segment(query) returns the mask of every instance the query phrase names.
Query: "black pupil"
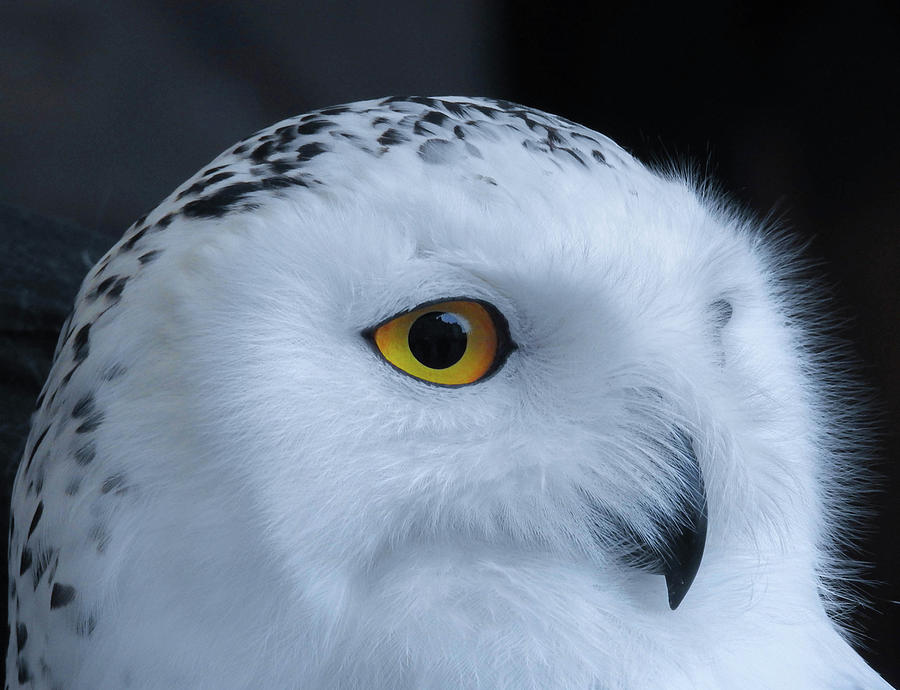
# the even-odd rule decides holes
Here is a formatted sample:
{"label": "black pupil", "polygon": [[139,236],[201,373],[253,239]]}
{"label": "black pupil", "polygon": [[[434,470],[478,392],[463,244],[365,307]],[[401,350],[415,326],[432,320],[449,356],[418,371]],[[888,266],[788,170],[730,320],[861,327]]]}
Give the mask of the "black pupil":
{"label": "black pupil", "polygon": [[411,326],[408,335],[408,345],[413,355],[421,364],[434,369],[445,369],[457,363],[464,355],[467,345],[466,324],[456,314],[435,311],[427,313],[419,317]]}

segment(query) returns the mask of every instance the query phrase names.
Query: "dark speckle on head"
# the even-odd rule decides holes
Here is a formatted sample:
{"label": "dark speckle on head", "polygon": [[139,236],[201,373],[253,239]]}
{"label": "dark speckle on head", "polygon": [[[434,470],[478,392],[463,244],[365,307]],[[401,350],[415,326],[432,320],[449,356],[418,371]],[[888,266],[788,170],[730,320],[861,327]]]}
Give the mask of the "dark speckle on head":
{"label": "dark speckle on head", "polygon": [[336,125],[333,121],[322,119],[314,119],[297,126],[297,130],[298,134],[305,135],[315,134],[325,128]]}
{"label": "dark speckle on head", "polygon": [[63,607],[69,604],[75,598],[76,592],[75,588],[72,586],[59,583],[54,583],[51,595],[50,608],[55,609]]}
{"label": "dark speckle on head", "polygon": [[32,562],[32,555],[30,549],[27,547],[23,548],[20,560],[20,569],[19,573],[21,577],[31,566]]}
{"label": "dark speckle on head", "polygon": [[[63,378],[61,382],[63,386],[69,383],[73,375],[78,368],[82,362],[78,362]],[[56,391],[51,397],[51,406],[56,395]]]}
{"label": "dark speckle on head", "polygon": [[318,142],[312,142],[300,146],[297,150],[297,160],[301,162],[306,162],[317,156],[330,150],[325,144]]}
{"label": "dark speckle on head", "polygon": [[250,194],[268,188],[273,188],[274,180],[282,180],[285,187],[294,184],[306,185],[302,181],[285,178],[270,178],[270,180],[237,182],[220,189],[208,196],[187,203],[183,209],[184,216],[195,218],[220,218],[238,206]]}
{"label": "dark speckle on head", "polygon": [[100,261],[94,273],[95,278],[102,274],[104,272],[112,258],[112,253],[109,253]]}
{"label": "dark speckle on head", "polygon": [[97,551],[102,554],[109,542],[110,538],[109,534],[103,525],[97,524],[90,529],[89,536],[96,546]]}
{"label": "dark speckle on head", "polygon": [[207,169],[202,172],[201,175],[207,177],[215,174],[229,166],[226,165],[220,165],[218,166],[214,166]]}
{"label": "dark speckle on head", "polygon": [[16,637],[17,651],[21,652],[25,646],[27,642],[28,636],[27,626],[23,623],[19,622],[16,626]]}
{"label": "dark speckle on head", "polygon": [[143,266],[155,260],[160,254],[162,250],[153,250],[143,254],[139,257],[139,261]]}
{"label": "dark speckle on head", "polygon": [[18,656],[16,660],[18,682],[23,685],[31,681],[32,677],[26,660],[23,656]]}
{"label": "dark speckle on head", "polygon": [[385,131],[377,140],[380,145],[385,146],[390,146],[409,141],[409,137],[395,129],[392,128]]}
{"label": "dark speckle on head", "polygon": [[114,275],[106,278],[94,287],[94,289],[86,295],[85,300],[91,302],[95,300],[103,294],[115,281],[120,276]]}
{"label": "dark speckle on head", "polygon": [[350,111],[350,107],[346,106],[333,106],[319,111],[321,115],[329,116],[333,116],[345,113]]}
{"label": "dark speckle on head", "polygon": [[180,200],[188,196],[195,195],[203,192],[210,184],[210,180],[202,178],[189,187],[184,189],[177,195],[176,200]]}
{"label": "dark speckle on head", "polygon": [[263,163],[271,156],[275,149],[275,142],[271,141],[268,141],[259,145],[251,154],[251,159],[256,163]]}
{"label": "dark speckle on head", "polygon": [[413,131],[414,135],[430,137],[440,133],[439,128],[423,120],[419,120],[414,123]]}
{"label": "dark speckle on head", "polygon": [[144,227],[135,233],[126,241],[121,245],[120,251],[125,252],[130,251],[143,237],[147,232],[148,228]]}
{"label": "dark speckle on head", "polygon": [[28,461],[25,467],[25,471],[28,472],[32,463],[36,453],[41,444],[44,440],[49,430],[51,425],[47,425],[41,433],[37,439],[32,447],[29,457]]}
{"label": "dark speckle on head", "polygon": [[282,160],[274,160],[268,162],[268,168],[269,172],[275,175],[281,175],[292,170],[296,167],[293,163]]}
{"label": "dark speckle on head", "polygon": [[91,324],[89,323],[81,327],[76,334],[73,343],[73,355],[76,362],[81,362],[89,355],[89,341]]}
{"label": "dark speckle on head", "polygon": [[372,150],[364,144],[364,140],[352,133],[344,131],[332,131],[328,133],[334,137],[343,139],[351,142],[361,150],[368,152]]}
{"label": "dark speckle on head", "polygon": [[564,152],[570,156],[581,165],[587,167],[587,163],[585,161],[578,152],[570,148],[566,147],[557,147],[555,150]]}
{"label": "dark speckle on head", "polygon": [[451,101],[442,100],[441,105],[453,116],[460,119],[467,117],[468,115],[464,104]]}
{"label": "dark speckle on head", "polygon": [[582,140],[594,145],[599,145],[600,143],[595,137],[576,131],[571,132],[571,136],[576,139]]}
{"label": "dark speckle on head", "polygon": [[87,296],[87,300],[93,300],[106,292],[120,276],[114,274],[113,276],[109,276],[99,283]]}
{"label": "dark speckle on head", "polygon": [[269,191],[270,190],[285,189],[294,186],[307,187],[308,183],[305,179],[299,178],[292,178],[284,176],[280,176],[278,177],[272,177],[264,179],[259,182],[261,189]]}
{"label": "dark speckle on head", "polygon": [[733,308],[731,302],[723,298],[714,301],[708,306],[712,316],[713,342],[718,351],[716,359],[718,365],[723,367],[726,363],[726,354],[723,344],[723,329],[729,322],[733,315]]}
{"label": "dark speckle on head", "polygon": [[230,178],[235,174],[231,172],[221,172],[214,175],[207,180],[210,185],[218,183]]}
{"label": "dark speckle on head", "polygon": [[721,329],[729,322],[733,314],[733,308],[731,303],[725,299],[717,299],[710,304],[710,310],[713,315],[713,322],[716,329]]}
{"label": "dark speckle on head", "polygon": [[[496,108],[495,108],[481,104],[473,104],[472,107],[479,112],[491,119],[496,119],[502,112]],[[511,114],[518,114],[515,112],[511,112]]]}
{"label": "dark speckle on head", "polygon": [[114,474],[105,479],[101,486],[101,493],[106,494],[120,487],[124,484],[124,476],[121,474]]}
{"label": "dark speckle on head", "polygon": [[456,159],[458,154],[452,142],[445,139],[429,139],[420,146],[418,152],[420,156],[426,163],[433,164],[444,164],[449,163]]}
{"label": "dark speckle on head", "polygon": [[89,441],[81,446],[75,451],[74,456],[76,463],[82,466],[89,464],[94,458],[96,454],[96,450],[93,441]]}
{"label": "dark speckle on head", "polygon": [[119,277],[114,284],[109,290],[106,295],[107,298],[111,300],[117,300],[120,298],[125,286],[129,279],[127,276]]}
{"label": "dark speckle on head", "polygon": [[40,501],[34,512],[33,516],[28,532],[28,538],[32,535],[38,524],[40,520],[43,513],[44,505],[43,501]]}
{"label": "dark speckle on head", "polygon": [[84,422],[77,427],[75,431],[80,434],[94,431],[101,425],[104,419],[104,414],[101,412],[95,412],[88,417]]}
{"label": "dark speckle on head", "polygon": [[84,417],[93,411],[94,407],[94,397],[92,393],[88,393],[78,400],[72,410],[72,417],[77,419]]}

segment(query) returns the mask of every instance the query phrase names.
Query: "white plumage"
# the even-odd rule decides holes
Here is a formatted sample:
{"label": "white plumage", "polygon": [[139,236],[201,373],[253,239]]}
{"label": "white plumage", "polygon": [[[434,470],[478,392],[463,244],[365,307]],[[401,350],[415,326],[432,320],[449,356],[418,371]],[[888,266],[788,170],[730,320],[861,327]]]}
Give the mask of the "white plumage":
{"label": "white plumage", "polygon": [[[848,535],[865,439],[857,436],[854,389],[826,335],[820,306],[799,277],[790,243],[739,215],[681,177],[651,172],[602,135],[539,111],[488,99],[412,98],[354,103],[278,123],[227,151],[131,228],[84,281],[38,407],[13,495],[8,683],[14,688],[315,688],[839,689],[888,687],[854,652],[829,614],[840,614],[840,546]],[[454,387],[429,384],[388,364],[371,329],[420,306],[450,299],[485,305],[507,347],[484,380]]]}

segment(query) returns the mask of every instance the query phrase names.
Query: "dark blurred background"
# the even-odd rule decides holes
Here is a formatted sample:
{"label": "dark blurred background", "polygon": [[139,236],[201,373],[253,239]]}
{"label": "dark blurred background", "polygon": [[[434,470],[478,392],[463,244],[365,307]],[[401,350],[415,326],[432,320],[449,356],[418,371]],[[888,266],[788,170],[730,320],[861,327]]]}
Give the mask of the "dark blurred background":
{"label": "dark blurred background", "polygon": [[900,538],[900,436],[895,429],[900,413],[900,278],[900,134],[900,2],[800,3],[791,6],[735,3],[534,3],[523,0],[287,2],[106,0],[31,0],[0,5],[0,326],[0,448],[10,481],[27,432],[28,415],[47,371],[56,335],[85,270],[133,221],[228,145],[274,121],[318,107],[392,94],[499,96],[561,114],[607,134],[646,161],[689,160],[728,191],[734,200],[761,217],[771,213],[810,241],[809,256],[820,259],[834,289],[835,305],[850,317],[843,329],[862,363],[861,376],[873,387],[884,433],[877,461],[883,490],[871,499],[878,514],[857,556],[871,563],[870,607],[856,612],[867,659],[895,685],[900,684]]}

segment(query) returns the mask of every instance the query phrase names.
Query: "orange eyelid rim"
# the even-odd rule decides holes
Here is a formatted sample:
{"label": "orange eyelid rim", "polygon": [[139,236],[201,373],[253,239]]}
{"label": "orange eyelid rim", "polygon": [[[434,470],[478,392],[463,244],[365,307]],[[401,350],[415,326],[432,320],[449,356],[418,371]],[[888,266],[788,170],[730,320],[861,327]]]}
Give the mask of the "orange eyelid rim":
{"label": "orange eyelid rim", "polygon": [[[507,321],[497,309],[488,303],[478,300],[463,298],[444,300],[425,303],[407,312],[401,313],[370,329],[363,332],[383,358],[395,368],[422,381],[436,385],[453,387],[471,384],[483,380],[498,370],[515,346],[510,339]],[[425,314],[436,311],[452,313],[465,320],[469,326],[466,350],[460,360],[449,367],[442,369],[430,368],[418,361],[409,349],[408,340],[409,330],[418,318]]]}

